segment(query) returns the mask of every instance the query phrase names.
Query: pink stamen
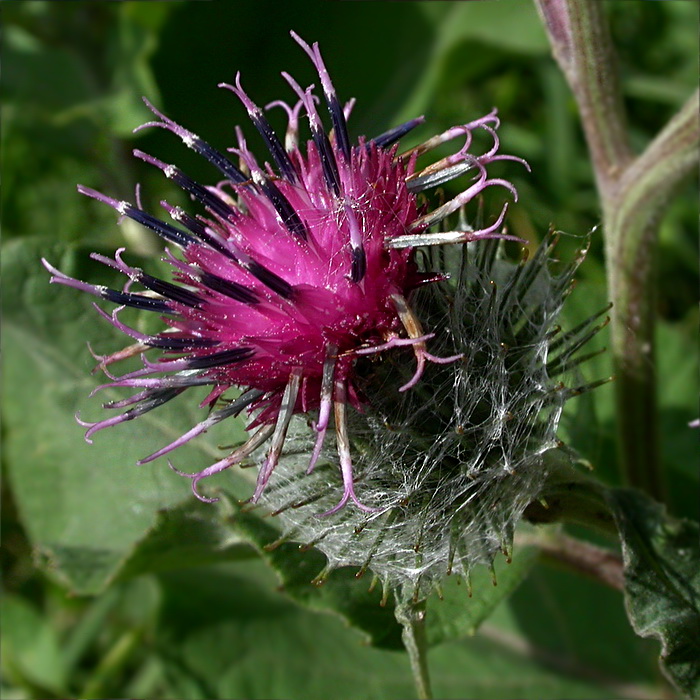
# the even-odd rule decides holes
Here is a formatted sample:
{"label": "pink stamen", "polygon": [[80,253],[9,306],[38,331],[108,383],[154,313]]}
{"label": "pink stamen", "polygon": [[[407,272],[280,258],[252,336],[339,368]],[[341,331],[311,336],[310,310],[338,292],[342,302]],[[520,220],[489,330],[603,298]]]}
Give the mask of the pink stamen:
{"label": "pink stamen", "polygon": [[360,502],[354,491],[354,480],[346,417],[346,387],[343,381],[336,381],[335,386],[336,399],[334,403],[337,446],[341,469],[344,490],[343,495],[338,504],[316,517],[327,517],[339,511],[351,500],[360,510],[370,513],[380,512],[382,508],[367,506]]}

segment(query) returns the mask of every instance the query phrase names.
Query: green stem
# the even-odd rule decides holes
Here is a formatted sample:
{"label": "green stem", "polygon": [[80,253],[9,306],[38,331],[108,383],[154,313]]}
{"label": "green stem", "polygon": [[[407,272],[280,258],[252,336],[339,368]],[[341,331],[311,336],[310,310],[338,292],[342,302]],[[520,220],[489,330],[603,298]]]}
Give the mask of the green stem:
{"label": "green stem", "polygon": [[71,629],[62,646],[62,663],[68,673],[72,674],[87,651],[104,628],[106,619],[119,600],[119,590],[115,587],[111,587],[100,596],[94,599],[88,606],[78,622]]}
{"label": "green stem", "polygon": [[628,484],[639,488],[658,500],[664,500],[664,487],[659,460],[655,334],[656,306],[655,245],[662,214],[679,183],[697,165],[700,128],[698,96],[697,91],[639,157],[629,164],[621,174],[613,193],[603,197],[609,295],[615,301],[611,315],[611,337],[616,379],[615,388],[621,465]]}
{"label": "green stem", "polygon": [[143,629],[133,629],[124,632],[101,660],[95,671],[88,680],[79,697],[85,700],[104,697],[106,685],[120,672],[138,649],[142,642]]}
{"label": "green stem", "polygon": [[418,695],[418,700],[431,700],[433,697],[431,688],[427,658],[428,645],[425,627],[426,601],[415,603],[411,601],[399,601],[396,606],[395,611],[396,620],[402,625],[402,639],[408,655]]}
{"label": "green stem", "polygon": [[622,97],[615,65],[615,57],[602,2],[595,0],[535,0],[548,32],[555,57],[566,76],[578,105],[602,204],[609,296],[614,302],[611,317],[612,354],[615,368],[619,463],[623,480],[661,500],[664,494],[659,454],[655,357],[655,303],[656,291],[654,247],[662,214],[678,184],[697,165],[700,130],[697,92],[639,157],[635,158],[630,148]]}

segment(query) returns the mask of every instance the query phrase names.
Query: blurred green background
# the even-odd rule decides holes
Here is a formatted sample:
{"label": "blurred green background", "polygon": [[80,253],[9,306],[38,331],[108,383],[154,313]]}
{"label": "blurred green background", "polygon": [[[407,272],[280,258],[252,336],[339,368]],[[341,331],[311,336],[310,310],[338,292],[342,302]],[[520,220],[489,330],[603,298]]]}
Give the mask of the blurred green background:
{"label": "blurred green background", "polygon": [[[499,107],[502,150],[528,159],[532,174],[513,164],[500,164],[495,173],[515,181],[521,196],[508,218],[511,230],[534,243],[552,226],[582,235],[599,223],[597,197],[574,103],[550,51],[533,5],[525,0],[470,2],[340,2],[252,0],[229,2],[28,2],[3,3],[4,36],[2,45],[3,401],[3,698],[127,697],[172,698],[396,698],[414,695],[407,659],[396,651],[371,648],[338,617],[302,607],[278,591],[275,575],[227,523],[223,509],[193,503],[188,486],[160,462],[139,469],[132,464],[198,418],[191,401],[95,437],[95,446],[85,446],[74,412],[96,420],[100,402],[86,398],[96,384],[86,340],[100,353],[121,347],[110,327],[98,319],[85,296],[50,285],[38,258],[44,255],[66,272],[93,281],[109,281],[111,273],[86,259],[90,250],[110,253],[123,244],[150,270],[157,268],[160,243],[128,223],[117,227],[113,211],[76,193],[77,182],[130,201],[139,181],[145,208],[157,213],[160,198],[185,205],[185,198],[156,171],[130,156],[136,146],[208,183],[214,175],[210,167],[164,130],[131,131],[151,116],[141,101],[143,94],[170,116],[221,149],[234,143],[233,126],[242,124],[254,151],[263,152],[234,95],[215,86],[242,72],[243,87],[258,104],[293,98],[279,71],[287,70],[304,85],[316,80],[307,57],[289,37],[289,29],[320,45],[340,98],[357,97],[350,134],[371,136],[421,113],[427,120],[406,145]],[[475,638],[453,640],[434,648],[430,655],[436,697],[513,698],[672,697],[656,667],[657,644],[636,639],[627,624],[619,595],[562,571],[538,565],[516,592],[500,604]],[[662,447],[672,513],[698,518],[697,434],[686,426],[698,413],[697,327],[698,309],[697,181],[684,185],[661,223],[658,250],[659,363]],[[622,0],[607,3],[634,143],[641,150],[683,102],[698,82],[698,6],[695,2]],[[617,483],[610,385],[571,403],[561,435],[579,449],[608,483]],[[565,324],[584,318],[606,304],[602,242],[598,231],[565,315]],[[243,434],[227,425],[177,454],[176,465],[188,470],[204,463]],[[604,355],[583,370],[590,380],[610,374],[609,357]],[[251,490],[244,477],[225,475],[221,480],[244,498]],[[282,111],[271,111],[269,120],[282,131]]]}

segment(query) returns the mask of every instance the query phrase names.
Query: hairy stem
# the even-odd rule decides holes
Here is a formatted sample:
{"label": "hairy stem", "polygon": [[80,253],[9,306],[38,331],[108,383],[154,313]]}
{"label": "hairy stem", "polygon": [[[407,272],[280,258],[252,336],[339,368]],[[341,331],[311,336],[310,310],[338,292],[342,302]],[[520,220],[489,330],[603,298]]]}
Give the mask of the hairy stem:
{"label": "hairy stem", "polygon": [[427,653],[428,647],[425,626],[426,600],[420,602],[404,601],[397,602],[395,613],[396,620],[402,625],[402,640],[408,654],[419,700],[429,700],[433,699],[427,661]]}
{"label": "hairy stem", "polygon": [[615,55],[605,16],[604,3],[594,0],[535,0],[548,32],[554,55],[569,83],[576,99],[594,167],[600,192],[607,191],[625,166],[633,157],[629,141],[626,117],[615,64]]}
{"label": "hairy stem", "polygon": [[658,500],[663,500],[664,490],[659,462],[655,344],[656,296],[655,246],[662,215],[680,181],[697,165],[700,128],[698,94],[697,91],[640,156],[630,163],[620,175],[614,192],[603,197],[609,296],[615,301],[611,316],[611,336],[616,378],[615,384],[621,464],[628,483],[645,491]]}
{"label": "hairy stem", "polygon": [[700,138],[697,92],[639,156],[635,157],[630,148],[623,103],[603,3],[592,0],[535,0],[549,35],[555,57],[566,76],[577,102],[593,165],[602,207],[607,264],[608,292],[614,303],[611,316],[612,353],[615,367],[619,462],[624,480],[661,500],[664,494],[659,458],[654,334],[655,324],[655,281],[654,248],[662,214],[679,182],[697,166]]}
{"label": "hairy stem", "polygon": [[561,565],[575,572],[582,574],[616,590],[620,591],[624,589],[623,563],[620,555],[615,552],[597,546],[561,533],[524,533],[516,536],[516,544],[537,546],[545,559]]}

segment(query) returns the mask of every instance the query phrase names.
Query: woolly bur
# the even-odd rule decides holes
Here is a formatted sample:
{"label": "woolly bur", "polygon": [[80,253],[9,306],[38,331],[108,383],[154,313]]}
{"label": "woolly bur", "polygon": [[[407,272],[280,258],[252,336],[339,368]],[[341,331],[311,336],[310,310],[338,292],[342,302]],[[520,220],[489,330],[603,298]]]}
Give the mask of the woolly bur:
{"label": "woolly bur", "polygon": [[332,503],[339,487],[334,454],[324,451],[312,476],[304,476],[301,469],[311,444],[300,422],[261,502],[278,515],[285,534],[278,541],[293,540],[324,551],[328,565],[316,580],[321,583],[333,568],[359,566],[359,576],[369,570],[398,601],[419,603],[451,573],[468,581],[476,565],[491,567],[498,552],[511,557],[514,530],[525,509],[544,494],[552,465],[569,459],[556,435],[565,402],[599,383],[581,383],[576,368],[593,354],[581,349],[607,321],[601,319],[607,309],[568,331],[559,327],[557,319],[585,249],[568,265],[554,259],[559,234],[551,234],[528,261],[510,262],[500,255],[498,240],[435,251],[426,260],[431,269],[442,270],[450,279],[425,287],[416,297],[415,312],[431,328],[440,329],[430,344],[441,355],[462,355],[458,362],[428,367],[422,380],[411,392],[395,393],[411,374],[403,361],[390,353],[374,363],[368,361],[358,369],[358,384],[368,398],[366,411],[353,415],[350,426],[356,482],[367,500],[382,510],[376,514],[347,509],[331,520],[315,517]]}

